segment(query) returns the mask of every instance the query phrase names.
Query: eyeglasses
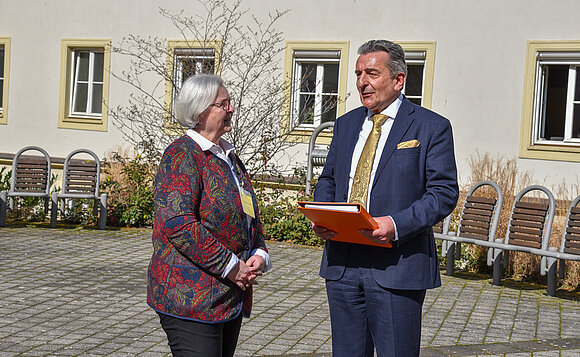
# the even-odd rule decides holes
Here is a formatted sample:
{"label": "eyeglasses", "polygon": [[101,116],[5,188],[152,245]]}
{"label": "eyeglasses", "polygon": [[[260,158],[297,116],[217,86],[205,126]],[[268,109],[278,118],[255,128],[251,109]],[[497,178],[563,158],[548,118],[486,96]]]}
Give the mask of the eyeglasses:
{"label": "eyeglasses", "polygon": [[220,102],[218,102],[210,104],[210,106],[214,106],[218,107],[227,112],[229,111],[231,104],[232,99],[230,98],[231,99],[226,99]]}

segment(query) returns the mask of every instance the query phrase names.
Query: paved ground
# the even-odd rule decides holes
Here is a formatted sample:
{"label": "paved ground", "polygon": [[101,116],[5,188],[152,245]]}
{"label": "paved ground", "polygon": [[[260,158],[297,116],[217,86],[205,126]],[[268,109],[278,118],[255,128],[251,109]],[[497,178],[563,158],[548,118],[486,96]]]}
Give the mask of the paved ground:
{"label": "paved ground", "polygon": [[[165,336],[158,323],[157,316],[145,303],[145,274],[151,250],[150,230],[95,230],[10,227],[0,229],[0,356],[167,356],[169,352]],[[571,298],[556,298],[545,295],[545,288],[492,286],[486,278],[443,277],[443,287],[428,292],[425,305],[421,356],[580,356],[580,302]],[[270,243],[269,247],[275,268],[263,277],[256,291],[253,317],[245,319],[236,356],[310,356],[323,357],[331,355],[330,323],[323,281],[317,276],[320,249],[299,247],[281,243]]]}

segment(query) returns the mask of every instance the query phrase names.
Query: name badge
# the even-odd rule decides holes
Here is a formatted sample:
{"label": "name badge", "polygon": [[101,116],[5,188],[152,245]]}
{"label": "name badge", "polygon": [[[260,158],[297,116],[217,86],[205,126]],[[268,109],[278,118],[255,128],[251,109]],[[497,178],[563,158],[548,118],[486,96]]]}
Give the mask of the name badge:
{"label": "name badge", "polygon": [[240,188],[240,196],[244,213],[253,218],[256,218],[253,203],[252,197],[251,193],[243,188]]}

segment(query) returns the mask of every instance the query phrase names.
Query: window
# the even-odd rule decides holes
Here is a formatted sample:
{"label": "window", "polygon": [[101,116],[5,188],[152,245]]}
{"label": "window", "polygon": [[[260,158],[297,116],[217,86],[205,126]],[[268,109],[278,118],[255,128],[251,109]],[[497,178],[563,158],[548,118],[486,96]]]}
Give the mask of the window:
{"label": "window", "polygon": [[412,102],[427,108],[431,107],[434,70],[435,50],[436,42],[396,42],[402,46],[405,52],[405,58],[407,65],[408,73],[402,93]]}
{"label": "window", "polygon": [[104,51],[100,50],[73,50],[72,57],[72,74],[71,85],[70,112],[72,115],[85,116],[99,116],[102,112],[103,71]]}
{"label": "window", "polygon": [[540,143],[544,141],[549,141],[555,143],[580,143],[580,53],[538,52],[535,96],[534,121],[534,143]]}
{"label": "window", "polygon": [[204,73],[219,73],[219,61],[221,45],[221,41],[202,41],[168,40],[167,47],[167,56],[166,69],[168,76],[165,85],[165,104],[166,112],[165,125],[166,129],[171,131],[174,126],[172,122],[173,104],[175,97],[179,92],[181,86],[186,79],[195,74]]}
{"label": "window", "polygon": [[188,78],[193,75],[201,73],[215,73],[215,49],[211,48],[207,49],[199,48],[195,48],[191,49],[187,48],[174,48],[174,61],[173,66],[174,80],[176,91],[178,92],[183,82]]}
{"label": "window", "polygon": [[580,161],[577,154],[580,153],[580,42],[540,42],[530,41],[528,45],[525,82],[524,105],[522,123],[522,133],[520,147],[520,156],[525,157],[555,160]]}
{"label": "window", "polygon": [[110,40],[68,40],[62,40],[61,79],[61,87],[58,128],[107,131],[107,119],[110,55]]}
{"label": "window", "polygon": [[294,126],[299,126],[315,128],[322,123],[335,120],[336,118],[338,99],[339,67],[340,51],[319,51],[295,50],[293,53],[294,63],[292,84],[293,82],[292,105],[292,122]]}
{"label": "window", "polygon": [[[335,120],[339,116],[346,112],[346,87],[348,74],[349,42],[310,42],[288,41],[286,45],[284,71],[284,89],[282,115],[282,130],[290,134],[287,140],[293,142],[308,142],[313,130],[322,123]],[[321,137],[331,138],[329,133],[322,133]]]}
{"label": "window", "polygon": [[411,51],[409,52],[405,51],[405,60],[407,64],[407,76],[402,93],[412,102],[418,105],[422,105],[423,93],[423,85],[425,66],[425,51]]}
{"label": "window", "polygon": [[7,115],[8,93],[8,84],[9,64],[10,42],[9,38],[0,37],[0,124],[7,124]]}

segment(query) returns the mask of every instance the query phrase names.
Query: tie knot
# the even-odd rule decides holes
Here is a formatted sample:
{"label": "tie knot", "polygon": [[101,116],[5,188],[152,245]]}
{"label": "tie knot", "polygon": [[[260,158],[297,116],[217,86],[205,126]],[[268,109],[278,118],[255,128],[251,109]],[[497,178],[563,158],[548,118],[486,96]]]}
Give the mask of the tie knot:
{"label": "tie knot", "polygon": [[373,122],[373,129],[376,128],[380,128],[388,118],[388,116],[383,114],[373,114],[371,117],[371,118]]}

